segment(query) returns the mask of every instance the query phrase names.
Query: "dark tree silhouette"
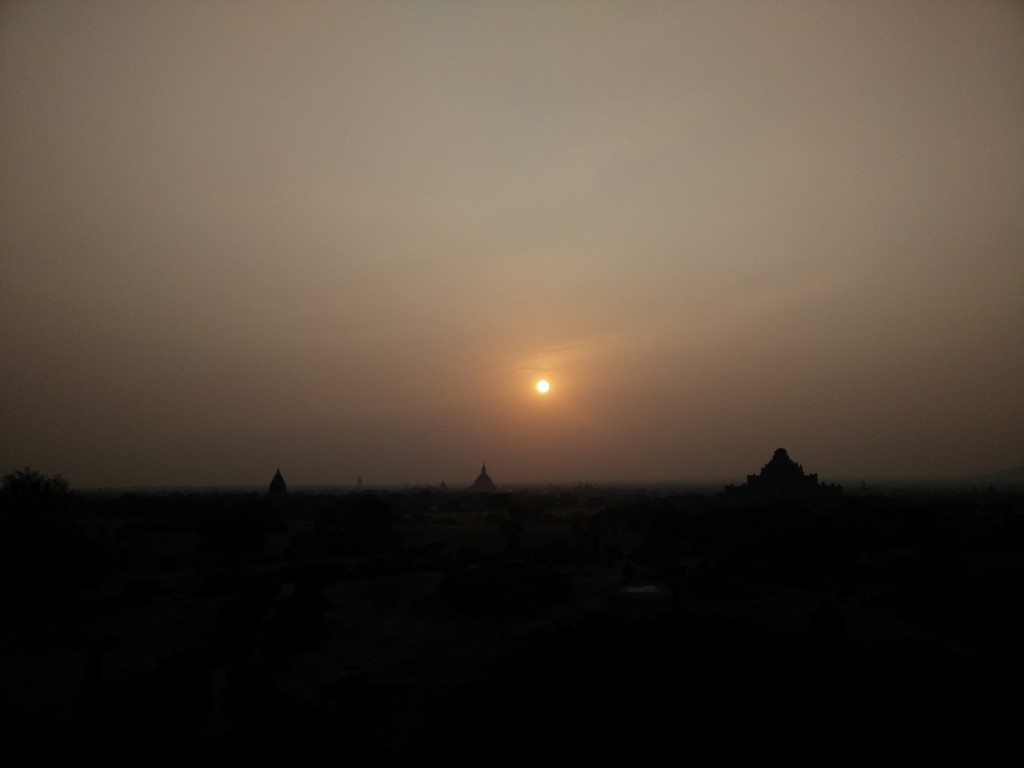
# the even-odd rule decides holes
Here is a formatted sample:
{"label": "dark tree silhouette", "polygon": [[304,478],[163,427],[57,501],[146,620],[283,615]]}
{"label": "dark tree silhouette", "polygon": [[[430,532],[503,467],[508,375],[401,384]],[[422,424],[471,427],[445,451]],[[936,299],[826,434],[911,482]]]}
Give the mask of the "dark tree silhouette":
{"label": "dark tree silhouette", "polygon": [[47,476],[30,467],[10,472],[2,478],[2,491],[7,494],[25,496],[54,495],[68,493],[70,486],[67,480],[59,474]]}

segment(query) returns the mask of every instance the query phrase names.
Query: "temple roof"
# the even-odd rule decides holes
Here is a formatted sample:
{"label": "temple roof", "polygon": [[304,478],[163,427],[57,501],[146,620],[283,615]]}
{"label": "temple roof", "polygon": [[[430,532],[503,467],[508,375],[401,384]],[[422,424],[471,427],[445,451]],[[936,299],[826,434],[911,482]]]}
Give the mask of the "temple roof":
{"label": "temple roof", "polygon": [[481,468],[481,472],[469,489],[472,491],[483,492],[489,492],[499,490],[487,473],[485,462]]}

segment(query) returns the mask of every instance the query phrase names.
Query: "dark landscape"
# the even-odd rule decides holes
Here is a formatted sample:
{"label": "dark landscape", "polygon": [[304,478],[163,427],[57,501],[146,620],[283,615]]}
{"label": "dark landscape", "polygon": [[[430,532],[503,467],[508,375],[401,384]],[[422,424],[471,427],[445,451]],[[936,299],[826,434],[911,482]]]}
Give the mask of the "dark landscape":
{"label": "dark landscape", "polygon": [[1004,744],[1016,733],[1024,635],[1024,496],[1016,486],[875,492],[821,483],[780,450],[756,476],[713,493],[661,488],[577,486],[508,490],[490,482],[463,489],[289,491],[282,478],[263,492],[75,492],[60,480],[25,468],[5,478],[1,516],[3,740],[45,762],[98,756],[107,764],[211,764],[234,760],[310,760],[325,753],[357,765],[514,763],[541,758],[627,761],[674,752],[752,758],[765,749],[810,759],[837,749],[867,757],[882,748],[916,756],[963,748],[977,755]]}

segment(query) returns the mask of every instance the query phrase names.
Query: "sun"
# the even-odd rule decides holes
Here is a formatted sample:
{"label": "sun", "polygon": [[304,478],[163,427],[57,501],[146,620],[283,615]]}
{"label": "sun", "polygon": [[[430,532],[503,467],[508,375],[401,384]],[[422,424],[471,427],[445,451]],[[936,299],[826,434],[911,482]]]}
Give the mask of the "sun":
{"label": "sun", "polygon": [[546,394],[550,389],[550,383],[546,380],[542,379],[537,381],[535,386],[538,393],[542,394]]}

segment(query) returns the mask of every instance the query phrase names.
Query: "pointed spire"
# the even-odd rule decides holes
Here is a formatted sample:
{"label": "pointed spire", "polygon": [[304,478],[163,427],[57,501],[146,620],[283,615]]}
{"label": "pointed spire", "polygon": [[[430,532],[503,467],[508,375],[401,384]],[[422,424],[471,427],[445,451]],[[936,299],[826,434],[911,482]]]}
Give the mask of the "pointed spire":
{"label": "pointed spire", "polygon": [[470,488],[473,491],[481,491],[490,492],[496,490],[498,490],[491,478],[488,476],[485,462],[482,465],[480,474]]}
{"label": "pointed spire", "polygon": [[281,474],[280,469],[278,469],[275,474],[270,484],[269,493],[274,494],[282,494],[287,492],[287,487],[282,475]]}

